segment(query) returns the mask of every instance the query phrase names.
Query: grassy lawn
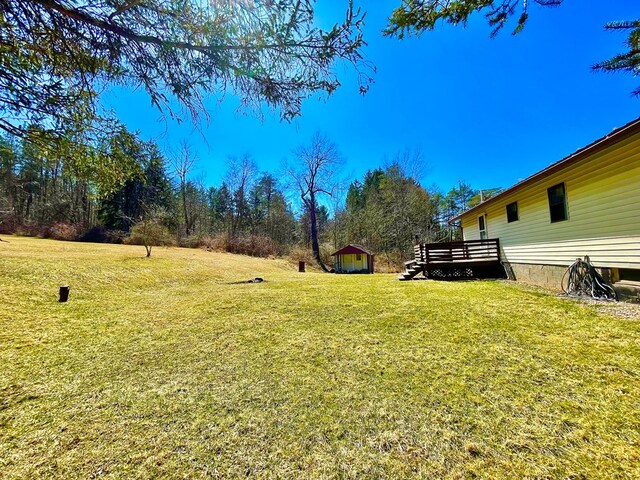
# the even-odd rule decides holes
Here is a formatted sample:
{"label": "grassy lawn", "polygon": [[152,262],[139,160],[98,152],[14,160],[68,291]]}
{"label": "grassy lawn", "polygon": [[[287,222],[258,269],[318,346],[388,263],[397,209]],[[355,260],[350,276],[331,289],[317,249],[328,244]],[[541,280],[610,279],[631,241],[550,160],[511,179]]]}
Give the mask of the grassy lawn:
{"label": "grassy lawn", "polygon": [[[151,259],[143,258],[144,247],[70,243],[6,236],[10,243],[0,243],[0,478],[240,478],[640,478],[640,321],[607,316],[588,307],[501,282],[398,282],[394,275],[342,276],[314,273],[299,274],[286,262],[183,249],[155,249]],[[71,284],[70,303],[56,303],[59,284]],[[263,284],[231,284],[257,276],[267,279]]]}

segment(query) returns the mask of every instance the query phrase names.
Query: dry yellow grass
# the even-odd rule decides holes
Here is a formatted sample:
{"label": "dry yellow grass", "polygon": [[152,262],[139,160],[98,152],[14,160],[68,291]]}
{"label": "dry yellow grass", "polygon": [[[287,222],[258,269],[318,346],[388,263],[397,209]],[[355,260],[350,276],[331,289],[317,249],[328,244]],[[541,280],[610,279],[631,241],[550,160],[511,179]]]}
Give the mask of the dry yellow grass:
{"label": "dry yellow grass", "polygon": [[[84,244],[10,237],[0,247],[0,478],[389,478],[640,478],[640,322],[603,315],[592,308],[499,282],[398,282],[393,275],[342,276],[313,273],[299,274],[286,262],[183,249],[158,249],[146,260],[143,247]],[[71,284],[70,303],[56,303],[58,285]],[[261,284],[233,284],[258,276],[268,280]]]}

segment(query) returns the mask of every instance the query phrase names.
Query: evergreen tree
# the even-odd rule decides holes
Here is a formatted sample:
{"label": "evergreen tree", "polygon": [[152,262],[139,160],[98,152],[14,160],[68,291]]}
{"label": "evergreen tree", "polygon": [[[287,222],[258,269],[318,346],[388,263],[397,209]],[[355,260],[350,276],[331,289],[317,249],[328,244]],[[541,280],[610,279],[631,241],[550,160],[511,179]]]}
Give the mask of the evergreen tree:
{"label": "evergreen tree", "polygon": [[10,137],[0,136],[0,212],[0,216],[15,212],[16,200],[18,195],[16,174],[18,163],[18,156],[17,147],[14,140]]}
{"label": "evergreen tree", "polygon": [[133,223],[138,221],[142,216],[144,207],[148,209],[155,208],[168,209],[173,201],[170,182],[166,174],[164,160],[156,144],[152,142],[134,141],[124,154],[129,155],[129,161],[137,163],[136,174],[127,179],[121,187],[100,199],[98,218],[107,229],[114,230],[129,231]]}
{"label": "evergreen tree", "polygon": [[360,74],[361,90],[367,90],[371,68],[362,58],[361,49],[364,44],[361,33],[363,14],[349,6],[343,22],[328,30],[316,27],[313,0],[286,0],[271,2],[168,0],[85,2],[49,0],[0,0],[0,30],[2,34],[0,61],[0,129],[21,137],[27,133],[21,126],[26,122],[39,122],[60,135],[69,124],[91,126],[99,130],[105,126],[93,121],[99,108],[99,97],[93,89],[100,82],[114,82],[142,86],[148,93],[154,105],[175,115],[182,113],[171,109],[171,96],[195,117],[204,112],[203,93],[231,89],[245,105],[258,107],[263,103],[279,108],[283,118],[290,119],[300,114],[303,99],[316,92],[332,93],[340,84],[332,67],[336,60],[354,65]]}

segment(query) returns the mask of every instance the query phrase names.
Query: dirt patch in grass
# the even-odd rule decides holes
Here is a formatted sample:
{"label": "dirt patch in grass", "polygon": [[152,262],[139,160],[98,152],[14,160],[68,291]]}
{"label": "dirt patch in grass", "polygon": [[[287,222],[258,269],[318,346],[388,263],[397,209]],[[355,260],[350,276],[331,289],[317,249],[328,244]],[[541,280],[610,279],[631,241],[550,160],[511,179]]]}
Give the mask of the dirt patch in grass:
{"label": "dirt patch in grass", "polygon": [[627,302],[618,302],[603,300],[599,300],[587,298],[581,298],[571,297],[542,287],[520,283],[512,282],[514,281],[503,280],[504,283],[518,289],[527,292],[539,293],[543,295],[555,296],[561,299],[590,307],[601,313],[631,320],[640,321],[640,304]]}
{"label": "dirt patch in grass", "polygon": [[606,314],[635,321],[640,321],[640,304],[635,303],[603,301],[587,299],[573,299],[567,298],[581,304],[586,305],[593,308],[599,312]]}

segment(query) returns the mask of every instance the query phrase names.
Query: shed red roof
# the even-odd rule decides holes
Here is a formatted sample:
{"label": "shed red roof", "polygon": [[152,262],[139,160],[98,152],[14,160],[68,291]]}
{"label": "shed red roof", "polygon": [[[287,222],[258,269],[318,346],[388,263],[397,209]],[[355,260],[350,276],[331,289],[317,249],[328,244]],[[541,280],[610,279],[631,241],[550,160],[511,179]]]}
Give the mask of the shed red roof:
{"label": "shed red roof", "polygon": [[372,252],[361,246],[356,244],[350,244],[332,254],[332,256],[343,254],[360,254],[365,253],[363,254],[373,255]]}

